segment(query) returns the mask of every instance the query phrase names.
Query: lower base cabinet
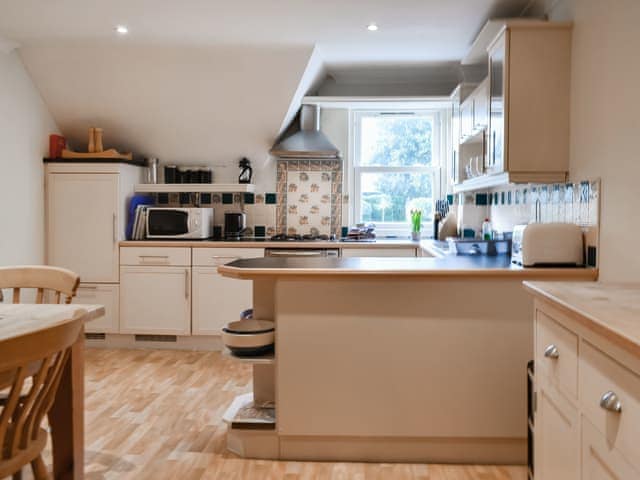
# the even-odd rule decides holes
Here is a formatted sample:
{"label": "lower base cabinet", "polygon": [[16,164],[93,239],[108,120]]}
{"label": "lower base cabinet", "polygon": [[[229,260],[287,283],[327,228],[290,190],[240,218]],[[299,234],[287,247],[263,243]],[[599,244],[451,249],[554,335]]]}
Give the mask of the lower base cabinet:
{"label": "lower base cabinet", "polygon": [[73,300],[73,303],[82,304],[95,304],[104,305],[105,309],[105,315],[85,324],[85,333],[119,333],[119,286],[112,284],[101,284],[81,283]]}
{"label": "lower base cabinet", "polygon": [[593,425],[589,420],[583,417],[582,422],[582,479],[587,480],[607,480],[640,479],[640,472],[634,469],[619,452],[612,448],[605,438]]}
{"label": "lower base cabinet", "polygon": [[157,266],[121,266],[120,275],[120,333],[178,335],[189,335],[191,330],[191,267]]}
{"label": "lower base cabinet", "polygon": [[538,401],[535,425],[535,477],[547,480],[580,480],[580,422],[578,410],[551,387],[547,388],[542,380],[539,385],[537,396]]}
{"label": "lower base cabinet", "polygon": [[196,335],[220,335],[222,328],[229,322],[239,320],[240,312],[252,307],[252,281],[231,279],[220,275],[217,271],[217,267],[193,267],[193,274],[192,333]]}

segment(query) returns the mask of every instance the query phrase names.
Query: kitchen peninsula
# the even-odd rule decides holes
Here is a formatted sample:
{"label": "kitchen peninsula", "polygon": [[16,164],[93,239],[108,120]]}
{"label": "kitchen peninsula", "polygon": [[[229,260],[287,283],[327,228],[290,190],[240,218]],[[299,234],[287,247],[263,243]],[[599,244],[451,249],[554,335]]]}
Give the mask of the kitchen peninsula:
{"label": "kitchen peninsula", "polygon": [[234,422],[235,406],[228,411],[228,448],[245,457],[311,460],[406,461],[469,463],[524,463],[526,456],[526,365],[533,355],[532,300],[522,287],[522,280],[596,280],[597,269],[526,269],[511,267],[506,256],[477,258],[449,256],[442,258],[336,258],[332,259],[262,258],[239,260],[217,268],[221,275],[253,281],[254,317],[276,321],[276,356],[254,360],[254,400],[256,404],[275,403],[277,416],[271,429]]}

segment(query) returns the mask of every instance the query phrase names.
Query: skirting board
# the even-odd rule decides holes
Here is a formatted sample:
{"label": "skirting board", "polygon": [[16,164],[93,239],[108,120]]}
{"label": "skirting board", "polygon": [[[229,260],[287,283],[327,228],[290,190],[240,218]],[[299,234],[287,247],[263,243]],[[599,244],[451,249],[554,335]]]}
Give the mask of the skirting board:
{"label": "skirting board", "polygon": [[227,435],[227,445],[229,450],[245,458],[272,459],[299,461],[391,462],[408,463],[442,463],[463,464],[526,465],[526,439],[452,438],[391,438],[315,437],[280,437],[274,432],[265,432],[229,428]]}
{"label": "skirting board", "polygon": [[132,349],[154,349],[177,350],[200,351],[222,351],[223,345],[220,336],[177,336],[174,341],[158,341],[136,340],[135,335],[126,334],[106,334],[104,339],[99,340],[85,339],[85,345],[89,348]]}

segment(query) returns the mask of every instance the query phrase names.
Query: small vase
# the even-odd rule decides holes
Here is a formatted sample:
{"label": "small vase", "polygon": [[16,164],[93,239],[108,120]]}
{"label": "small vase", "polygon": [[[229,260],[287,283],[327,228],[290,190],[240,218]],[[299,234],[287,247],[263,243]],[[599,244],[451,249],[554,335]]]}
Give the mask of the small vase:
{"label": "small vase", "polygon": [[412,231],[411,233],[411,237],[412,241],[420,241],[421,237],[421,232],[419,231]]}

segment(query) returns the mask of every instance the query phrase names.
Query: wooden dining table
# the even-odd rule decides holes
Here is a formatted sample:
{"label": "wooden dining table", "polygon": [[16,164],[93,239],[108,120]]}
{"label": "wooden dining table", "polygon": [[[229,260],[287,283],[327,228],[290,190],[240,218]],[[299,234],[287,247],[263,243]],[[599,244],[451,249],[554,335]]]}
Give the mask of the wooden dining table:
{"label": "wooden dining table", "polygon": [[[54,479],[82,479],[84,475],[84,326],[71,348],[71,354],[63,373],[53,406],[50,411],[48,417],[51,433],[53,457],[53,475]],[[81,318],[84,323],[104,315],[105,311],[103,305],[0,304],[0,351],[5,340],[44,330]],[[13,378],[0,376],[0,390],[11,384]]]}

